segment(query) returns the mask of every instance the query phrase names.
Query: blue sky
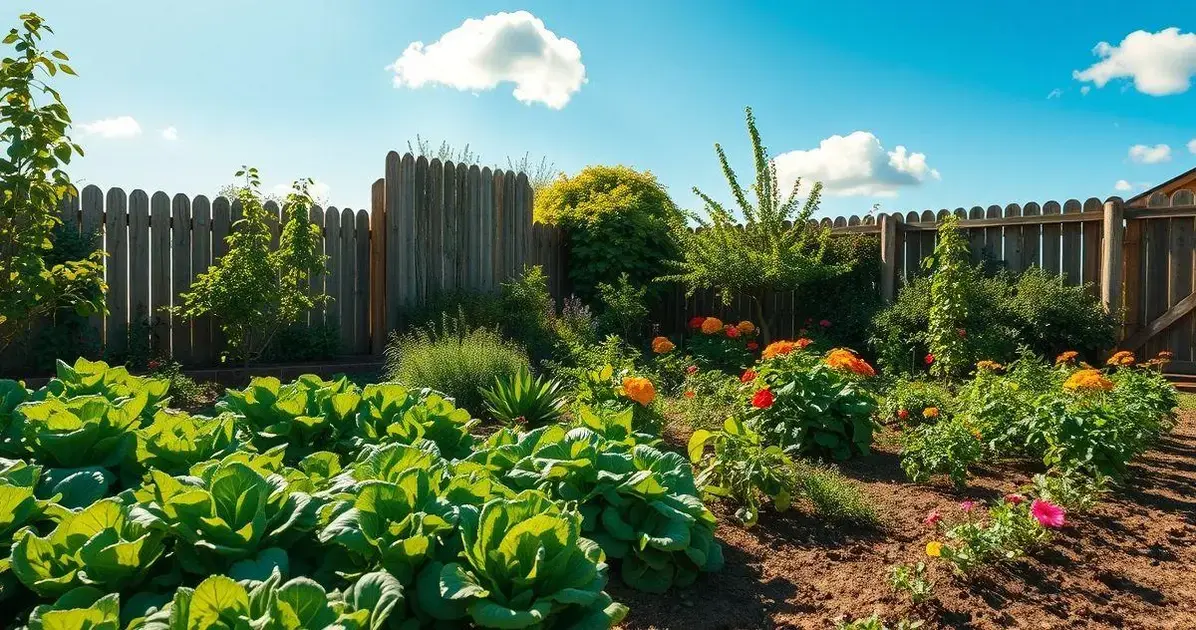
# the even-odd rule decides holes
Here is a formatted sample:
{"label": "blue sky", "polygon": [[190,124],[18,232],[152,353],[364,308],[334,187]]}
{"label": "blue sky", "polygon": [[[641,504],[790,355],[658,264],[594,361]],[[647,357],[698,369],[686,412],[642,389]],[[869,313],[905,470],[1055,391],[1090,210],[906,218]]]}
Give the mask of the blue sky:
{"label": "blue sky", "polygon": [[72,167],[75,178],[97,185],[212,194],[243,162],[260,167],[268,187],[310,175],[327,187],[327,197],[336,207],[364,207],[388,149],[403,149],[415,135],[471,147],[490,165],[530,151],[569,173],[593,163],[622,163],[654,172],[683,207],[697,209],[693,186],[726,198],[712,143],[721,141],[746,180],[750,163],[742,108],[753,106],[768,150],[779,157],[786,177],[802,174],[828,180],[823,215],[862,213],[878,202],[886,210],[913,210],[1133,193],[1196,165],[1196,85],[1196,28],[1171,1],[1126,3],[1107,0],[993,3],[788,2],[566,1],[254,0],[209,0],[187,3],[135,0],[46,0],[31,4],[58,32],[49,44],[67,51],[81,77],[59,82],[88,156]]}

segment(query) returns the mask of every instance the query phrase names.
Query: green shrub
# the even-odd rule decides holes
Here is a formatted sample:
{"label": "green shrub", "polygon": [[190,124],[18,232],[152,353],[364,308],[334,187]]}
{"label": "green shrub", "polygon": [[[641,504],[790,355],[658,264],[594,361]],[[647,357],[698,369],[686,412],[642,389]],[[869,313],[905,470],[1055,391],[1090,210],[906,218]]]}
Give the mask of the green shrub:
{"label": "green shrub", "polygon": [[648,327],[649,311],[645,303],[647,287],[642,285],[638,286],[632,284],[628,274],[624,273],[619,276],[616,284],[600,282],[597,286],[603,308],[597,319],[598,333],[604,335],[617,334],[630,343],[638,344],[643,341]]}
{"label": "green shrub", "polygon": [[759,349],[759,330],[750,322],[723,322],[715,317],[702,317],[698,316],[689,321],[690,335],[686,341],[686,350],[691,356],[695,365],[704,370],[719,370],[726,374],[739,375],[755,360]]}
{"label": "green shrub", "polygon": [[335,359],[343,354],[340,326],[333,320],[326,323],[309,324],[301,322],[280,328],[263,353],[262,360],[267,361],[284,363],[289,362],[303,362]]}
{"label": "green shrub", "polygon": [[[793,300],[795,320],[808,322],[806,337],[810,337],[821,347],[847,347],[865,349],[873,333],[872,320],[884,307],[879,290],[879,276],[876,271],[880,266],[879,237],[859,234],[840,236],[830,239],[824,259],[830,265],[848,265],[848,270],[840,276],[813,280],[796,287]],[[832,325],[825,327],[817,324],[826,320]]]}
{"label": "green shrub", "polygon": [[453,399],[457,407],[476,411],[484,406],[480,389],[492,385],[497,377],[509,377],[530,366],[527,355],[522,347],[506,339],[496,330],[482,327],[470,328],[462,317],[452,318],[445,315],[439,326],[429,326],[403,334],[393,334],[386,350],[386,372],[388,380],[395,380],[412,387],[426,387],[443,393]]}
{"label": "green shrub", "polygon": [[1091,285],[1068,285],[1059,277],[1035,267],[1022,273],[1013,285],[1013,296],[1008,307],[1012,316],[1010,325],[1018,330],[1020,341],[1030,347],[1035,353],[1048,357],[1053,357],[1065,351],[1074,350],[1091,360],[1099,358],[1116,343],[1117,317],[1105,309]]}
{"label": "green shrub", "polygon": [[481,389],[486,409],[492,417],[506,424],[536,427],[556,421],[562,416],[567,399],[562,389],[564,384],[559,380],[542,375],[533,377],[529,370],[522,369],[513,375],[496,377],[493,386]]}
{"label": "green shrub", "polygon": [[933,541],[927,546],[927,553],[949,564],[958,574],[967,574],[979,568],[996,563],[1014,561],[1051,541],[1053,526],[1038,521],[1031,511],[1032,504],[1040,503],[1020,496],[1010,496],[989,508],[986,521],[977,515],[979,511],[972,506],[967,510],[964,522],[946,528],[940,521],[935,523],[936,528],[944,529],[945,542]]}
{"label": "green shrub", "polygon": [[609,281],[626,273],[634,286],[647,287],[654,293],[653,281],[665,271],[665,261],[675,259],[678,253],[674,231],[684,225],[684,217],[655,176],[623,166],[588,166],[575,176],[563,175],[535,195],[535,221],[549,225],[556,225],[566,230],[570,257],[569,278],[576,294],[589,303],[596,303],[599,283]]}
{"label": "green shrub", "polygon": [[941,382],[932,380],[899,378],[890,386],[880,402],[878,413],[881,422],[894,422],[900,425],[916,424],[926,419],[923,415],[925,409],[934,408],[946,413],[954,401],[954,396],[950,389]]}
{"label": "green shrub", "polygon": [[[778,446],[765,444],[761,435],[734,416],[725,420],[721,429],[717,431],[698,429],[691,435],[687,449],[691,461],[698,470],[697,482],[706,497],[729,499],[736,504],[735,517],[746,527],[754,526],[758,521],[762,497],[769,499],[778,512],[788,511],[798,486],[793,460]],[[709,443],[714,449],[708,454],[706,448]]]}
{"label": "green shrub", "polygon": [[980,461],[984,454],[980,431],[969,426],[961,416],[943,417],[936,423],[918,425],[902,434],[901,466],[910,480],[916,483],[924,483],[936,474],[947,474],[957,488],[965,487],[969,467]]}

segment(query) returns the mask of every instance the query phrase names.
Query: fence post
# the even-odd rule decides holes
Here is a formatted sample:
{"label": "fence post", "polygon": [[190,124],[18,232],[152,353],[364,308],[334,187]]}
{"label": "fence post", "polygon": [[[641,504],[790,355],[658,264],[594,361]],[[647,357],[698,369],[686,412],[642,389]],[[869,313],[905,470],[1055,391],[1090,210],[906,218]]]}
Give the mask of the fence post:
{"label": "fence post", "polygon": [[1101,258],[1101,284],[1102,302],[1107,310],[1121,316],[1123,284],[1123,249],[1125,233],[1123,204],[1119,197],[1111,197],[1103,205],[1103,234]]}
{"label": "fence post", "polygon": [[894,299],[896,271],[897,235],[897,222],[889,215],[881,214],[879,218],[881,258],[881,270],[880,293],[884,303],[891,303]]}

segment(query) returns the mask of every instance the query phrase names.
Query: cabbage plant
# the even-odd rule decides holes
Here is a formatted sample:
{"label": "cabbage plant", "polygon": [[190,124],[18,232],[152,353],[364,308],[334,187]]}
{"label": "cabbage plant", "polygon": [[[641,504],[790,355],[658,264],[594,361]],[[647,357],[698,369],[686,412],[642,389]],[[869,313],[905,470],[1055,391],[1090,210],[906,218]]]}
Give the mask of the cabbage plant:
{"label": "cabbage plant", "polygon": [[[268,474],[241,461],[233,460],[197,466],[194,475],[173,477],[159,471],[150,471],[151,482],[128,496],[157,528],[165,529],[175,541],[175,556],[184,571],[202,574],[223,572],[236,562],[254,558],[272,547],[285,547],[291,536],[314,525],[315,504],[309,494],[291,490],[285,478],[277,474]],[[277,563],[262,563],[267,568]]]}
{"label": "cabbage plant", "polygon": [[335,443],[347,429],[360,400],[360,392],[344,377],[334,381],[324,381],[315,375],[303,375],[293,382],[284,385],[275,377],[254,378],[244,390],[229,390],[216,407],[220,412],[231,412],[241,417],[249,430],[255,446],[263,450],[286,444],[288,460],[297,461],[306,455]]}
{"label": "cabbage plant", "polygon": [[215,417],[197,416],[178,411],[159,410],[148,425],[135,431],[136,443],[135,463],[138,470],[156,469],[171,475],[185,474],[190,467],[205,460],[220,458],[237,450],[240,443],[236,436],[235,416],[227,413]]}
{"label": "cabbage plant", "polygon": [[443,456],[450,458],[465,457],[472,451],[473,439],[469,431],[477,422],[468,411],[458,408],[442,394],[430,389],[411,389],[397,383],[370,384],[363,388],[361,403],[357,411],[351,445],[358,448],[365,444],[376,444],[394,442],[411,445],[424,438],[435,443]]}
{"label": "cabbage plant", "polygon": [[164,553],[163,533],[146,526],[145,522],[132,517],[129,508],[113,498],[96,502],[81,510],[67,514],[47,536],[39,536],[29,527],[15,534],[11,555],[12,571],[26,587],[43,597],[61,596],[75,587],[90,585],[114,591],[139,583],[146,575],[147,571]]}
{"label": "cabbage plant", "polygon": [[24,454],[22,444],[22,424],[20,414],[16,412],[17,406],[29,400],[32,393],[26,388],[22,382],[0,378],[0,456],[18,457]]}
{"label": "cabbage plant", "polygon": [[49,466],[68,468],[79,468],[93,466],[115,469],[132,453],[136,445],[135,431],[139,425],[142,413],[148,403],[146,392],[142,391],[133,396],[115,401],[98,394],[83,395],[70,398],[49,398],[20,405],[16,410],[24,417],[23,436],[26,449],[39,462]]}
{"label": "cabbage plant", "polygon": [[120,617],[120,595],[116,593],[107,593],[94,587],[84,586],[68,591],[51,604],[40,605],[34,608],[29,617],[26,629],[33,630],[118,630],[122,627]]}
{"label": "cabbage plant", "polygon": [[460,525],[464,549],[460,561],[428,565],[417,584],[418,608],[438,620],[467,620],[482,628],[611,628],[625,617],[628,608],[613,601],[604,590],[608,575],[604,555],[598,544],[581,536],[582,514],[536,491],[526,491],[511,499],[495,498],[478,510],[472,507],[462,508]]}
{"label": "cabbage plant", "polygon": [[103,361],[88,361],[80,356],[72,367],[59,359],[56,364],[56,377],[50,380],[39,395],[66,398],[88,395],[100,395],[112,401],[132,397],[144,393],[147,401],[144,410],[148,417],[164,402],[169,390],[169,380],[131,375],[124,366],[111,367]]}

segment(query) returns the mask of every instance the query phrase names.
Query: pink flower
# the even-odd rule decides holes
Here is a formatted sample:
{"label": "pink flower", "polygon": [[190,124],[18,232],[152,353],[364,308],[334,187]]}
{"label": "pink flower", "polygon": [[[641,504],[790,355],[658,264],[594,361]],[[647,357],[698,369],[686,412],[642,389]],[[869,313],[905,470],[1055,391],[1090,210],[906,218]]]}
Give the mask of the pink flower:
{"label": "pink flower", "polygon": [[1061,507],[1040,499],[1036,499],[1031,503],[1030,513],[1042,526],[1055,529],[1063,527],[1065,523],[1065,510]]}
{"label": "pink flower", "polygon": [[1004,496],[1004,501],[1012,505],[1018,505],[1024,502],[1025,498],[1022,494],[1011,493]]}
{"label": "pink flower", "polygon": [[831,322],[828,320],[824,319],[819,322],[820,327],[827,328],[831,326]]}
{"label": "pink flower", "polygon": [[971,512],[976,506],[976,502],[971,500],[966,500],[960,503],[960,509],[967,513]]}
{"label": "pink flower", "polygon": [[691,365],[686,368],[686,372],[689,374],[693,374],[697,372],[699,367],[695,365]]}
{"label": "pink flower", "polygon": [[924,525],[932,527],[938,524],[942,519],[942,517],[938,510],[932,510],[923,521]]}

